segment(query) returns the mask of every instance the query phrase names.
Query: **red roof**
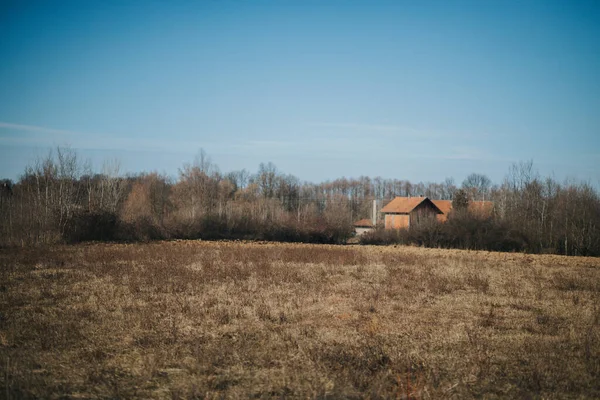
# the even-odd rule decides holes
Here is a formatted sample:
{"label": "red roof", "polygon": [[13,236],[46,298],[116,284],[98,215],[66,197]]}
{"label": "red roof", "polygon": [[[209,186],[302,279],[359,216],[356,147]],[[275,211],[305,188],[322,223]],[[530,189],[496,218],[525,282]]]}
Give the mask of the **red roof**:
{"label": "red roof", "polygon": [[440,210],[445,215],[447,215],[452,209],[452,201],[448,200],[432,200],[432,201]]}
{"label": "red roof", "polygon": [[[470,201],[468,205],[468,211],[481,215],[489,215],[492,211],[495,204],[491,201]],[[448,214],[453,208],[451,200],[432,200],[433,203],[441,210],[444,215],[448,215]]]}
{"label": "red roof", "polygon": [[358,221],[356,221],[353,225],[356,227],[372,227],[374,226],[371,220],[369,219],[362,219]]}
{"label": "red roof", "polygon": [[[397,197],[380,210],[383,213],[391,213],[408,214],[425,201],[431,201],[436,208],[440,211],[442,215],[447,216],[453,208],[451,200],[431,200],[426,197]],[[495,204],[491,201],[470,201],[468,208],[470,212],[480,216],[487,216],[491,215]]]}
{"label": "red roof", "polygon": [[[394,213],[407,214],[411,212],[424,201],[432,201],[425,197],[397,197],[394,199],[384,207],[381,210],[382,213]],[[438,207],[432,202],[435,208]]]}
{"label": "red roof", "polygon": [[469,203],[468,210],[471,212],[481,215],[485,215],[489,216],[492,212],[494,207],[494,203],[491,201],[473,201]]}

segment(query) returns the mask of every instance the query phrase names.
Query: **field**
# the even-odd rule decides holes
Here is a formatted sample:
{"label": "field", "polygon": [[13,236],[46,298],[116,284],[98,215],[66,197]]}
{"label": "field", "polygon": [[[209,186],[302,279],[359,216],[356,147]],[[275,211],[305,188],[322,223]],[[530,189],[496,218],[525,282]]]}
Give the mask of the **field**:
{"label": "field", "polygon": [[343,398],[600,398],[600,259],[394,247],[300,245],[260,243],[174,241],[145,244],[94,244],[33,249],[0,249],[0,398],[246,398],[250,397]]}

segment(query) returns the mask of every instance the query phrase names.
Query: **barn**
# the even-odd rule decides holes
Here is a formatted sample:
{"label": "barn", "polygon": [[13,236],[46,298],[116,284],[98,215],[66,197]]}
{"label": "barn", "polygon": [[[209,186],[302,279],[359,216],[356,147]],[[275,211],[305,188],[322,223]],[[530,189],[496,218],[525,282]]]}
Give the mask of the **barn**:
{"label": "barn", "polygon": [[422,221],[432,219],[444,213],[427,197],[397,197],[380,210],[384,217],[385,229],[407,229],[412,225],[414,225]]}

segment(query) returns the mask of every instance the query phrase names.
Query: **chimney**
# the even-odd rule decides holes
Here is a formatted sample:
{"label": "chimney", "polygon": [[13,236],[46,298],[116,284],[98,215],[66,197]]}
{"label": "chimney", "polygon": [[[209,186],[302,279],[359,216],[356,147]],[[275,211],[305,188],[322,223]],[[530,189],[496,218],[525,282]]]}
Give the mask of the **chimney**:
{"label": "chimney", "polygon": [[377,200],[375,199],[373,200],[372,217],[372,222],[374,226],[377,224]]}

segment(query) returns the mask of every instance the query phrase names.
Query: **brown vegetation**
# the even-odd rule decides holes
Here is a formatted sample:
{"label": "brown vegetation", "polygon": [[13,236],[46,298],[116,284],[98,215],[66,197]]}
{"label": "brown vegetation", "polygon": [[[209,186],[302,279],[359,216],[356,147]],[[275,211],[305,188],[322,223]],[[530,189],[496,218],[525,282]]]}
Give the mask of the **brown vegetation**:
{"label": "brown vegetation", "polygon": [[195,397],[406,398],[600,398],[600,259],[397,247],[301,245],[255,243],[175,241],[144,244],[100,244],[0,250],[0,393],[7,398],[190,398]]}
{"label": "brown vegetation", "polygon": [[[372,219],[373,199],[382,206],[395,197],[426,196],[431,199],[453,200],[456,204],[449,216],[453,223],[442,226],[434,224],[409,234],[379,234],[368,243],[396,241],[392,236],[402,236],[400,242],[435,247],[516,251],[591,256],[600,256],[600,196],[596,189],[585,183],[567,182],[560,184],[551,178],[543,179],[536,174],[531,163],[514,164],[501,185],[493,185],[485,175],[472,174],[464,181],[459,191],[450,178],[443,183],[412,183],[405,180],[362,177],[355,179],[344,178],[317,184],[302,182],[294,176],[282,174],[273,164],[260,164],[257,173],[251,174],[244,170],[221,174],[202,150],[193,164],[184,164],[177,179],[151,172],[125,177],[120,175],[117,161],[106,163],[100,173],[94,173],[89,164],[81,163],[73,150],[59,148],[29,166],[16,184],[6,180],[0,181],[0,246],[18,246],[95,241],[145,241],[159,239],[243,239],[337,244],[346,242],[353,234],[352,222],[365,218]],[[485,212],[477,218],[452,218],[452,214],[460,214],[462,209],[482,200],[495,205],[492,213]]]}

